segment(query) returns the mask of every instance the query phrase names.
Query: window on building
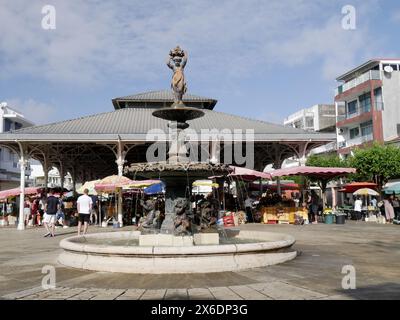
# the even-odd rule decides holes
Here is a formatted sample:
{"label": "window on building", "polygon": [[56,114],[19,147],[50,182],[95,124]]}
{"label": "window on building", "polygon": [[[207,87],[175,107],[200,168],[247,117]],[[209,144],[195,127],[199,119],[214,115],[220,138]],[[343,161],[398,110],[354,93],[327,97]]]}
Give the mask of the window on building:
{"label": "window on building", "polygon": [[21,128],[22,128],[22,124],[17,122],[15,122],[15,130],[17,130]]}
{"label": "window on building", "polygon": [[297,121],[293,123],[293,126],[296,128],[302,129],[303,127],[302,121],[300,120],[301,121]]}
{"label": "window on building", "polygon": [[354,139],[354,138],[358,137],[360,132],[359,127],[354,127],[356,128],[351,128],[349,132],[350,134],[350,139]]}
{"label": "window on building", "polygon": [[373,131],[373,127],[372,120],[370,120],[370,121],[362,123],[361,124],[360,126],[361,130],[361,136],[367,136],[372,135]]}
{"label": "window on building", "polygon": [[314,119],[311,117],[306,117],[306,127],[311,128],[315,127],[314,126]]}
{"label": "window on building", "polygon": [[398,71],[399,70],[398,67],[400,67],[396,64],[383,64],[383,69],[388,66],[391,66],[392,67],[394,71]]}
{"label": "window on building", "polygon": [[347,107],[348,115],[355,115],[353,114],[357,113],[357,100],[352,101],[347,103]]}
{"label": "window on building", "polygon": [[363,112],[369,112],[371,109],[371,96],[370,92],[364,94],[360,96],[359,95],[360,111]]}
{"label": "window on building", "polygon": [[11,130],[12,128],[12,121],[11,121],[8,119],[4,119],[4,132],[7,132]]}
{"label": "window on building", "polygon": [[375,100],[374,99],[375,105],[375,109],[378,110],[383,110],[384,108],[383,103],[382,92],[382,88],[380,87],[381,88],[377,88],[374,90],[374,94]]}

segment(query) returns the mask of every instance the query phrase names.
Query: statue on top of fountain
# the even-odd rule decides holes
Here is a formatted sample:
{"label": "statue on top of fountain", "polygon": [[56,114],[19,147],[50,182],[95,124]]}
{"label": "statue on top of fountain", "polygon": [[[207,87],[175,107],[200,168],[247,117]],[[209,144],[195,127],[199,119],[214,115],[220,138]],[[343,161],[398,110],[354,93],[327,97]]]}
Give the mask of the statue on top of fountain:
{"label": "statue on top of fountain", "polygon": [[182,98],[185,93],[187,89],[184,74],[184,69],[186,65],[188,57],[187,53],[178,46],[174,49],[169,51],[169,55],[167,59],[167,66],[174,71],[173,75],[171,85],[172,90],[174,94],[174,105],[176,106],[181,105],[179,106],[184,106]]}

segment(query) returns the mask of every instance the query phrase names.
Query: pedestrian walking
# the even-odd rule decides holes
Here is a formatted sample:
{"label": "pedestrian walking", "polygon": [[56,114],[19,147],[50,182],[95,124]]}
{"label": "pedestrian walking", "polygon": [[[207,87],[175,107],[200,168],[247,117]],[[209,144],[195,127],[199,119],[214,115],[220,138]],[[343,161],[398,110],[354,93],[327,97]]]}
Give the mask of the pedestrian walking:
{"label": "pedestrian walking", "polygon": [[45,237],[49,237],[47,236],[54,237],[55,235],[55,228],[56,216],[57,212],[59,209],[59,199],[58,199],[54,196],[54,192],[52,189],[49,191],[49,195],[47,198],[45,206],[45,212],[43,221],[47,232],[44,236]]}
{"label": "pedestrian walking", "polygon": [[92,198],[88,195],[89,190],[88,189],[84,189],[84,194],[79,197],[77,201],[77,208],[79,216],[78,227],[78,236],[82,235],[81,234],[81,230],[82,224],[82,222],[84,226],[83,229],[83,234],[86,234],[90,220],[90,216],[93,204]]}
{"label": "pedestrian walking", "polygon": [[384,202],[385,213],[386,219],[388,223],[392,223],[395,215],[394,213],[394,209],[392,203],[393,195],[392,197],[391,195],[389,199],[385,199]]}

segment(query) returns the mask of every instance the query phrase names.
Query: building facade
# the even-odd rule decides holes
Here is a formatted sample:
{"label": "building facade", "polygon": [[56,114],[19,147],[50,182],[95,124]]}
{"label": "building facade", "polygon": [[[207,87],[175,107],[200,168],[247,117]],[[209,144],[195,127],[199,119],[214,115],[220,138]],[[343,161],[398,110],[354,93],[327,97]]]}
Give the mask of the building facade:
{"label": "building facade", "polygon": [[337,78],[341,83],[336,90],[335,99],[336,111],[340,108],[345,108],[344,114],[337,113],[337,135],[338,153],[343,157],[347,157],[355,147],[361,147],[370,145],[375,141],[381,143],[396,140],[400,135],[400,59],[373,59],[351,70]]}
{"label": "building facade", "polygon": [[306,108],[299,111],[290,115],[284,119],[284,125],[289,126],[300,129],[318,132],[335,132],[336,122],[336,116],[335,105],[331,104],[318,104],[308,108]]}
{"label": "building facade", "polygon": [[[339,107],[337,111],[334,104],[318,104],[308,108],[302,109],[290,115],[284,119],[284,125],[290,127],[306,130],[306,131],[328,133],[336,133],[336,122],[337,112],[342,115],[345,112],[344,107]],[[310,151],[310,154],[323,154],[331,152],[336,152],[337,147],[336,142],[332,142],[316,148]],[[299,166],[299,160],[294,158],[292,159],[287,159],[284,164],[284,167]]]}
{"label": "building facade", "polygon": [[[4,190],[17,187],[19,186],[20,181],[19,156],[14,152],[7,148],[2,147],[0,146],[0,190]],[[0,105],[0,133],[4,133],[23,128],[35,125],[30,121],[25,118],[22,114],[11,108],[10,108],[6,102],[2,102]],[[29,177],[30,172],[30,168],[28,164],[26,173]]]}

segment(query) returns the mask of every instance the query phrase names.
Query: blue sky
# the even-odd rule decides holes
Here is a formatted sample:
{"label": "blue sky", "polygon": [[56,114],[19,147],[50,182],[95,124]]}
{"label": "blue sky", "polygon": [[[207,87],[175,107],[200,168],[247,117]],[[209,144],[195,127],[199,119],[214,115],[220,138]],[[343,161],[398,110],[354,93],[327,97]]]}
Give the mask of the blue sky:
{"label": "blue sky", "polygon": [[[400,4],[397,0],[328,1],[324,0],[190,1],[58,1],[54,0],[36,1],[0,0],[0,100],[23,112],[37,123],[49,123],[112,110],[111,98],[152,90],[169,89],[171,73],[164,63],[169,50],[178,44],[189,53],[189,61],[185,71],[190,93],[212,97],[218,99],[216,110],[273,122],[282,122],[284,117],[298,109],[320,103],[332,103],[336,83],[335,78],[345,71],[375,57],[399,57]],[[41,26],[43,5],[52,4],[56,10],[56,30],[44,30]],[[353,5],[356,10],[356,30],[342,29],[343,5]]]}

